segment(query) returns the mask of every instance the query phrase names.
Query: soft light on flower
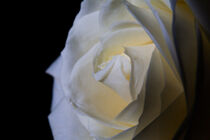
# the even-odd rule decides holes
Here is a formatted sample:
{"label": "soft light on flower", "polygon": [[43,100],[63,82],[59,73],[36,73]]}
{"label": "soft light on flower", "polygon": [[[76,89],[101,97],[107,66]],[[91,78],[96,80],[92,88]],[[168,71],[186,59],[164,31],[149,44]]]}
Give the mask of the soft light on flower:
{"label": "soft light on flower", "polygon": [[143,140],[154,139],[160,140],[167,139],[172,139],[185,118],[187,114],[185,93],[181,76],[180,66],[177,52],[174,41],[174,37],[172,33],[172,25],[173,7],[168,0],[85,0],[82,3],[80,11],[76,18],[73,26],[69,33],[66,45],[61,55],[52,66],[48,69],[48,73],[54,76],[55,81],[53,94],[52,113],[48,116],[55,140],[132,140],[137,134],[139,139]]}

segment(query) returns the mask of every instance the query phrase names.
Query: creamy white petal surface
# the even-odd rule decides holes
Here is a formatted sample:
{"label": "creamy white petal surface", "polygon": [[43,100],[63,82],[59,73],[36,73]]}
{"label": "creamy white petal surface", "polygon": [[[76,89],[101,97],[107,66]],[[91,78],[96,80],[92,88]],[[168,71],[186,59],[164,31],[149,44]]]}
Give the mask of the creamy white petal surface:
{"label": "creamy white petal surface", "polygon": [[130,102],[132,101],[132,97],[130,92],[129,83],[131,70],[131,66],[129,57],[124,55],[117,55],[119,56],[114,56],[115,62],[111,69],[109,74],[104,78],[103,83],[111,88],[116,91],[117,94],[122,97],[125,101]]}
{"label": "creamy white petal surface", "polygon": [[[178,56],[179,51],[185,50],[184,45],[190,44],[177,35],[178,40],[175,40],[172,30],[174,27],[183,29],[180,20],[173,21],[174,9],[174,5],[168,0],[84,0],[81,5],[81,9],[76,18],[67,38],[66,45],[60,56],[51,66],[47,72],[54,77],[53,94],[51,113],[49,116],[49,120],[55,140],[130,140],[134,139],[149,140],[167,140],[172,139],[187,115],[185,92],[181,75],[181,68]],[[177,9],[182,9],[176,12],[179,19],[189,17],[189,19],[185,19],[186,24],[193,19],[186,14],[180,15],[180,12],[185,13],[185,10],[179,2]],[[195,64],[188,66],[193,69],[188,76],[194,73]],[[189,33],[191,26],[186,29],[188,37],[191,38]],[[179,48],[175,45],[174,41],[178,41]],[[185,64],[189,60],[183,58]],[[177,33],[181,36],[181,31]]]}
{"label": "creamy white petal surface", "polygon": [[54,139],[65,140],[71,140],[69,139],[80,140],[84,139],[88,140],[92,140],[94,138],[91,138],[88,132],[81,123],[78,118],[75,114],[72,107],[69,102],[65,99],[63,99],[59,104],[53,111],[49,116],[49,119],[50,123],[53,133]]}
{"label": "creamy white petal surface", "polygon": [[[99,27],[98,20],[99,12],[97,11],[84,16],[80,19],[77,22],[70,31],[66,43],[66,45],[61,55],[62,56],[62,60],[61,77],[62,86],[65,94],[69,94],[68,83],[74,64],[77,62],[80,57],[84,55],[87,51],[93,47],[93,45],[99,41],[99,39],[101,32]],[[87,25],[90,25],[88,29],[87,26]],[[94,29],[94,30],[91,29],[95,28]]]}
{"label": "creamy white petal surface", "polygon": [[[124,3],[127,5],[128,9],[136,18],[139,22],[144,28],[155,44],[156,46],[168,62],[173,69],[176,74],[177,72],[177,67],[175,67],[175,65],[176,59],[173,60],[172,54],[174,53],[170,52],[170,45],[172,45],[168,43],[169,37],[170,36],[165,35],[165,31],[164,33],[165,28],[164,27],[160,21],[161,20],[156,19],[158,14],[153,12],[154,9],[150,10],[151,9],[146,9],[139,7],[137,7],[128,2]],[[149,3],[147,0],[146,1]],[[178,75],[177,76],[178,78]]]}

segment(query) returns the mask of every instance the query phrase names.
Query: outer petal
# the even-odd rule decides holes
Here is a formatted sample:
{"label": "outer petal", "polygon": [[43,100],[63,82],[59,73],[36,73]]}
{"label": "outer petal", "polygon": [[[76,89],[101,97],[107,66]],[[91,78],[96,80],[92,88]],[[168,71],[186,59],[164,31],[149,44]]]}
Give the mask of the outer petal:
{"label": "outer petal", "polygon": [[[137,132],[139,132],[143,129],[149,124],[160,114],[161,110],[161,94],[165,86],[164,72],[160,56],[157,49],[155,49],[152,56],[150,66],[148,73],[147,82],[145,79],[144,83],[145,82],[140,94],[137,100],[133,102],[120,113],[116,119],[116,120],[128,122],[132,124],[138,124],[139,118],[141,116],[141,118],[138,127]],[[143,98],[145,97],[142,97],[145,93],[146,95],[146,99]],[[142,111],[143,111],[142,117],[141,115]],[[145,108],[144,109],[144,110],[141,109]]]}
{"label": "outer petal", "polygon": [[80,121],[88,131],[89,132],[92,137],[93,135],[93,137],[98,139],[99,138],[110,138],[122,132],[128,128],[117,128],[103,122],[98,120],[93,117],[87,116],[86,114],[80,113],[78,111],[77,115],[80,120]]}
{"label": "outer petal", "polygon": [[170,0],[160,0],[166,4],[164,5],[168,5],[166,6],[171,9],[171,5]]}
{"label": "outer petal", "polygon": [[100,24],[102,25],[101,27],[105,29],[105,30],[109,28],[114,24],[121,22],[125,22],[127,21],[132,22],[130,21],[136,22],[136,21],[128,11],[123,3],[124,0],[107,0],[107,1],[104,6],[102,10],[101,8],[100,15]]}
{"label": "outer petal", "polygon": [[210,26],[209,13],[209,5],[208,1],[204,1],[190,0],[185,0],[186,2],[189,6],[194,14],[194,15],[199,22],[202,26],[204,29],[204,30],[208,36],[208,40],[209,39],[210,31],[209,24]]}
{"label": "outer petal", "polygon": [[136,125],[138,125],[138,121],[142,114],[144,110],[145,99],[146,93],[146,87],[145,89],[146,85],[144,81],[144,85],[142,87],[141,92],[136,100],[135,100],[128,105],[123,111],[119,113],[117,117],[114,119],[117,121],[131,124],[135,126]]}
{"label": "outer petal", "polygon": [[131,127],[131,128],[125,131],[124,131],[116,136],[115,136],[109,140],[132,140],[134,136],[136,128],[137,127]]}
{"label": "outer petal", "polygon": [[[100,38],[101,31],[99,27],[98,21],[98,17],[99,13],[98,12],[94,12],[92,13],[82,17],[77,23],[77,24],[74,25],[69,33],[65,48],[64,49],[62,52],[62,62],[63,60],[61,75],[61,80],[65,95],[66,93],[67,95],[69,91],[68,87],[68,83],[71,73],[72,69],[74,65],[80,57],[84,55],[91,47],[99,41],[99,36]],[[86,25],[90,26],[88,27],[88,29]]]}
{"label": "outer petal", "polygon": [[184,94],[181,94],[175,101],[170,107],[166,110],[153,122],[135,137],[134,140],[139,140],[143,139],[148,140],[169,140],[173,139],[174,136],[186,116],[186,105],[185,98]]}
{"label": "outer petal", "polygon": [[127,106],[115,119],[119,121],[129,123],[135,125],[139,124],[138,123],[138,121],[143,112],[145,102],[146,86],[147,71],[148,71],[155,47],[154,45],[146,45],[148,46],[134,47],[127,47],[125,53],[129,56],[130,56],[132,64],[132,70],[130,82],[130,89],[133,96],[134,101]]}
{"label": "outer petal", "polygon": [[63,90],[61,86],[60,80],[56,79],[54,79],[53,86],[53,94],[52,98],[51,111],[53,111],[58,105],[62,100],[63,98],[64,100],[65,96]]}
{"label": "outer petal", "polygon": [[183,94],[184,92],[183,86],[181,82],[177,78],[173,72],[172,70],[164,59],[162,59],[162,63],[164,68],[165,82],[165,87],[162,92],[161,95],[161,111],[163,111],[168,108],[168,106],[174,102],[174,100],[180,96],[180,94]]}
{"label": "outer petal", "polygon": [[94,140],[94,139],[90,137],[88,132],[87,131],[80,122],[77,117],[74,113],[73,109],[71,105],[67,100],[63,99],[56,108],[49,116],[50,125],[53,133],[54,139],[57,140]]}
{"label": "outer petal", "polygon": [[53,87],[53,93],[52,100],[51,111],[55,110],[54,109],[60,102],[64,97],[65,96],[62,89],[61,85],[60,76],[61,73],[59,72],[61,72],[62,60],[60,56],[47,70],[47,73],[53,76],[54,80]]}
{"label": "outer petal", "polygon": [[49,116],[49,120],[50,124],[53,134],[55,140],[68,140],[70,139],[79,140],[83,139],[92,140],[94,139],[90,137],[87,131],[82,125],[75,114],[71,105],[70,102],[65,99],[65,95],[64,95],[62,87],[61,88],[60,76],[62,61],[61,57],[60,57],[48,68],[47,73],[51,74],[54,78],[53,93],[53,97],[51,109],[52,112],[51,113]]}
{"label": "outer petal", "polygon": [[174,34],[177,48],[182,66],[183,72],[183,76],[186,93],[186,95],[188,103],[189,110],[191,110],[194,102],[195,93],[196,81],[197,66],[198,52],[197,44],[195,19],[191,11],[184,1],[180,0],[178,0],[176,6],[177,7],[174,7],[175,12],[174,29]]}
{"label": "outer petal", "polygon": [[[172,32],[172,21],[173,15],[171,14],[173,14],[171,10],[166,4],[160,1],[156,0],[146,0],[148,1],[147,3],[150,7],[150,8],[153,12],[153,13],[161,26],[163,27],[160,27],[163,33],[165,39],[167,39],[166,42],[169,47],[173,47],[174,50],[172,51],[175,51],[173,39]],[[172,52],[175,53],[177,52]]]}
{"label": "outer petal", "polygon": [[[144,132],[144,129],[147,127],[162,114],[176,102],[177,98],[181,97],[179,96],[184,96],[184,92],[183,88],[182,83],[178,80],[168,64],[167,63],[163,58],[161,58],[161,62],[163,67],[164,73],[165,82],[164,86],[166,87],[162,88],[159,92],[155,92],[159,95],[156,95],[156,100],[155,99],[153,94],[155,93],[151,93],[151,91],[146,94],[147,95],[145,102],[145,107],[142,116],[139,121],[139,127],[138,127],[136,132]],[[183,115],[181,119],[184,120],[184,119],[186,115],[186,101],[184,100],[182,100],[182,108],[185,110],[179,110],[181,111],[182,111]],[[159,110],[154,110],[153,107],[156,104],[154,104],[150,101],[157,101],[153,103],[155,103],[160,106]],[[174,134],[176,134],[174,133],[178,130],[176,129],[178,128],[174,129],[174,132],[169,132]],[[178,110],[177,110],[178,113],[180,111]],[[181,124],[180,122],[179,126]],[[158,101],[159,99],[159,102],[157,102]]]}
{"label": "outer petal", "polygon": [[[177,65],[174,60],[176,60],[172,57],[169,47],[168,49],[168,44],[167,44],[168,37],[163,34],[165,34],[163,28],[162,24],[159,19],[158,21],[156,18],[156,14],[154,15],[153,16],[153,12],[148,9],[144,9],[139,7],[137,7],[128,2],[124,3],[126,4],[128,9],[136,18],[142,26],[143,26],[145,30],[151,38],[155,44],[156,46],[167,61],[172,68],[174,72],[177,76],[179,79],[179,76],[177,72],[177,68],[176,67]],[[165,38],[166,36],[167,38]]]}
{"label": "outer petal", "polygon": [[76,24],[79,19],[82,18],[82,17],[97,11],[101,9],[101,8],[104,4],[106,0],[96,0],[98,1],[94,0],[83,0],[81,4],[81,8],[79,13],[76,18],[74,24]]}

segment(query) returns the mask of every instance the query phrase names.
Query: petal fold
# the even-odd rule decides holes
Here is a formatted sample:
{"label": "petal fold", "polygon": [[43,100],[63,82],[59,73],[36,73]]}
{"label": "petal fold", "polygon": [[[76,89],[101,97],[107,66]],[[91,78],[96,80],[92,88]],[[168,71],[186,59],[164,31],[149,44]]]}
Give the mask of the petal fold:
{"label": "petal fold", "polygon": [[[135,6],[127,1],[125,1],[125,5],[126,5],[128,9],[131,13],[137,20],[142,26],[147,33],[155,44],[155,45],[159,50],[173,70],[177,77],[179,77],[178,71],[173,58],[169,49],[166,41],[169,39],[167,36],[164,36],[162,25],[161,23],[160,25],[160,20],[157,20],[156,17],[150,9],[146,9],[138,7]],[[148,5],[148,2],[147,3]],[[166,37],[168,38],[165,38]]]}
{"label": "petal fold", "polygon": [[123,99],[115,92],[113,90],[102,83],[95,80],[94,76],[93,64],[93,60],[98,48],[101,44],[97,44],[76,63],[73,69],[69,83],[69,90],[71,91],[69,95],[68,95],[71,101],[79,107],[84,112],[99,119],[103,119],[108,120],[113,119],[120,111],[126,107],[128,103]]}
{"label": "petal fold", "polygon": [[[67,40],[66,45],[64,49],[61,54],[62,58],[62,63],[61,76],[61,80],[64,91],[65,95],[69,94],[68,86],[68,82],[70,79],[71,73],[74,66],[78,59],[88,52],[99,40],[99,39],[101,32],[98,21],[99,12],[94,12],[92,13],[82,17],[72,28],[69,33]],[[87,29],[87,25],[89,26]]]}
{"label": "petal fold", "polygon": [[49,116],[49,120],[50,124],[53,134],[55,140],[84,140],[82,139],[89,140],[95,140],[91,137],[90,137],[88,132],[83,126],[78,119],[74,112],[73,108],[71,106],[70,102],[66,101],[68,100],[63,99],[58,106]]}

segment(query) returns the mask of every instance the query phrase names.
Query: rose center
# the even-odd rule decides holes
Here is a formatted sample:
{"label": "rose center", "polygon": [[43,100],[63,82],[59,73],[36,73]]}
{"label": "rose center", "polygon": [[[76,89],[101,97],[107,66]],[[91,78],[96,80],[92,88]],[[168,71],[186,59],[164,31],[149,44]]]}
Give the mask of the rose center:
{"label": "rose center", "polygon": [[132,99],[130,92],[130,88],[129,83],[130,83],[131,65],[131,61],[129,57],[125,53],[121,53],[113,56],[109,56],[109,60],[108,58],[107,61],[103,61],[99,64],[97,66],[97,72],[93,74],[96,80],[101,82],[111,88],[121,97],[126,101],[131,103]]}

